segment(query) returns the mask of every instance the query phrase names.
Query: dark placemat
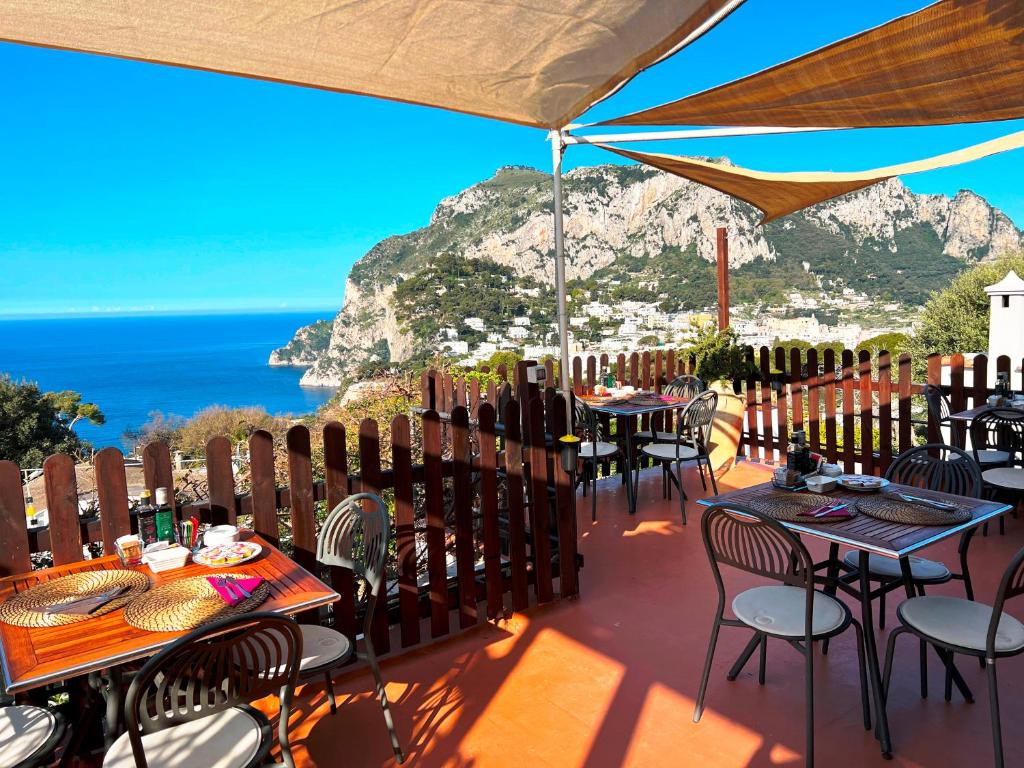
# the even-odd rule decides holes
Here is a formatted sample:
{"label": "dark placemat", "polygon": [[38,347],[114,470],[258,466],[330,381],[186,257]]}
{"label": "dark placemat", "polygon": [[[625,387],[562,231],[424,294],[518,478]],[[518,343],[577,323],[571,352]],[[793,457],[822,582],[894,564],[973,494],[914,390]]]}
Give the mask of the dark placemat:
{"label": "dark placemat", "polygon": [[782,491],[769,491],[753,495],[742,503],[752,509],[776,520],[814,524],[824,524],[838,522],[856,514],[852,506],[842,511],[849,512],[850,516],[828,516],[819,518],[804,516],[799,514],[822,506],[839,503],[840,499],[819,494]]}
{"label": "dark placemat", "polygon": [[[206,576],[195,576],[167,583],[153,589],[141,598],[131,603],[125,611],[125,621],[132,626],[143,630],[160,632],[189,630],[218,619],[251,611],[259,606],[270,596],[270,585],[265,581],[251,591],[252,596],[232,606],[227,605],[209,582]],[[218,571],[209,575],[216,577],[230,576],[239,579],[252,578],[251,574],[233,572],[223,573]]]}
{"label": "dark placemat", "polygon": [[[866,515],[889,522],[910,525],[935,526],[950,525],[966,522],[972,518],[972,508],[957,504],[957,509],[948,511],[936,509],[922,504],[908,502],[889,495],[881,494],[868,496],[857,500],[856,505],[859,511]],[[947,499],[942,499],[943,502],[956,503]]]}
{"label": "dark placemat", "polygon": [[[149,577],[143,572],[123,569],[85,571],[46,581],[17,594],[0,604],[0,621],[12,625],[31,628],[63,626],[87,620],[115,611],[146,592],[149,587]],[[78,601],[83,598],[102,594],[117,588],[128,588],[127,592],[88,614],[46,613],[39,609]]]}

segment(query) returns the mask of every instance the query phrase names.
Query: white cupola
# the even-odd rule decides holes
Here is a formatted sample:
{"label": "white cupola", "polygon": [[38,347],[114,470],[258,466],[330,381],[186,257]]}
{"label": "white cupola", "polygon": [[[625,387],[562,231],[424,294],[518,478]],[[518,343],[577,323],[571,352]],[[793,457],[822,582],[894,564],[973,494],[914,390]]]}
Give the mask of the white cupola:
{"label": "white cupola", "polygon": [[[1016,374],[1020,369],[1024,354],[1024,280],[1012,269],[1003,279],[984,289],[990,298],[990,322],[988,352],[988,386],[994,385],[996,366],[995,362],[998,356],[1007,355],[1011,361],[1011,370]],[[1018,376],[1014,375],[1011,380],[1018,381]]]}

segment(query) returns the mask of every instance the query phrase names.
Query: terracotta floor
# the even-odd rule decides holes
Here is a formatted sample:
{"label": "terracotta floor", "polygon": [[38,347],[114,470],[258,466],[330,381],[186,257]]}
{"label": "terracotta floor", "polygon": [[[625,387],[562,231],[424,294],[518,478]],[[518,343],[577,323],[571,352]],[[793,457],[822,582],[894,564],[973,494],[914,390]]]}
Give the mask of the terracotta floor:
{"label": "terracotta floor", "polygon": [[[500,626],[487,626],[385,663],[384,674],[409,765],[418,766],[685,766],[751,766],[802,765],[804,716],[802,658],[785,644],[769,644],[767,686],[757,685],[754,663],[732,684],[724,674],[750,635],[743,630],[723,628],[703,721],[694,725],[691,717],[716,597],[699,532],[699,508],[691,501],[690,525],[681,527],[676,504],[661,501],[659,478],[651,473],[641,482],[639,515],[629,518],[621,486],[610,480],[600,488],[599,522],[590,523],[589,503],[580,505],[580,536],[587,564],[581,575],[582,598],[514,616]],[[889,711],[896,755],[890,764],[881,758],[876,741],[861,725],[853,631],[834,642],[830,654],[815,661],[817,760],[821,766],[951,766],[991,764],[991,748],[985,678],[977,663],[959,664],[979,703],[943,702],[938,662],[931,660],[931,697],[921,701],[917,691],[917,645],[909,638],[899,644]],[[361,673],[340,681],[337,692],[345,698],[337,715],[330,716],[321,687],[309,687],[300,698],[293,731],[300,764],[322,766],[376,766],[393,764],[380,710],[370,695],[370,675]],[[976,538],[971,557],[979,599],[989,599],[1012,552],[1024,542],[1024,521],[1009,521],[1006,537]],[[1024,765],[1024,711],[1017,691],[1024,687],[1024,662],[1020,657],[1000,662],[1006,765]],[[752,485],[767,478],[764,468],[743,464],[723,478],[722,488]],[[954,545],[939,545],[927,555],[954,561]],[[691,499],[700,493],[699,481],[688,478]],[[933,591],[962,594],[956,584]],[[890,600],[888,626],[892,626],[896,599]]]}

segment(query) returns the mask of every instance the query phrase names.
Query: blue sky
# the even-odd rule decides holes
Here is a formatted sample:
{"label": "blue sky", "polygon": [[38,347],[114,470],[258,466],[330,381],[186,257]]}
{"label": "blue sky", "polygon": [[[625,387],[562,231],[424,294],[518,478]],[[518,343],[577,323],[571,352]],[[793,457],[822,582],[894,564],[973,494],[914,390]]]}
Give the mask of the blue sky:
{"label": "blue sky", "polygon": [[[168,67],[0,43],[0,147],[4,148],[0,209],[0,315],[104,311],[178,311],[267,308],[338,308],[349,266],[381,238],[425,225],[438,200],[490,175],[503,164],[523,164],[548,169],[551,157],[542,131],[437,110]],[[692,47],[645,73],[580,120],[598,120],[669,100],[748,74],[928,4],[923,0],[879,3],[751,0]],[[1024,121],[1009,123],[647,144],[643,148],[680,154],[725,155],[744,166],[767,170],[853,170],[923,157],[1023,129]],[[903,180],[916,192],[953,194],[962,187],[975,190],[1024,226],[1024,152],[1017,152]],[[566,156],[567,167],[617,161],[596,148],[570,147]]]}

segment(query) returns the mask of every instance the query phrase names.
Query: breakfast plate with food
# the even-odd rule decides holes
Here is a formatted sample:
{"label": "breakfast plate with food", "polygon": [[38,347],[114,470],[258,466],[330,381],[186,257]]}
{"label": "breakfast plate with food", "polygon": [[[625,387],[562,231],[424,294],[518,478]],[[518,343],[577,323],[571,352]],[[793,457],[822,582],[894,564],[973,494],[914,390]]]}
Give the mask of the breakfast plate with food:
{"label": "breakfast plate with food", "polygon": [[889,485],[889,481],[883,478],[868,475],[850,474],[845,474],[837,478],[838,484],[843,487],[850,490],[865,492],[872,492],[877,491]]}
{"label": "breakfast plate with food", "polygon": [[252,542],[233,542],[204,548],[193,556],[194,562],[210,567],[221,567],[234,566],[251,560],[261,554],[262,548],[259,544]]}

